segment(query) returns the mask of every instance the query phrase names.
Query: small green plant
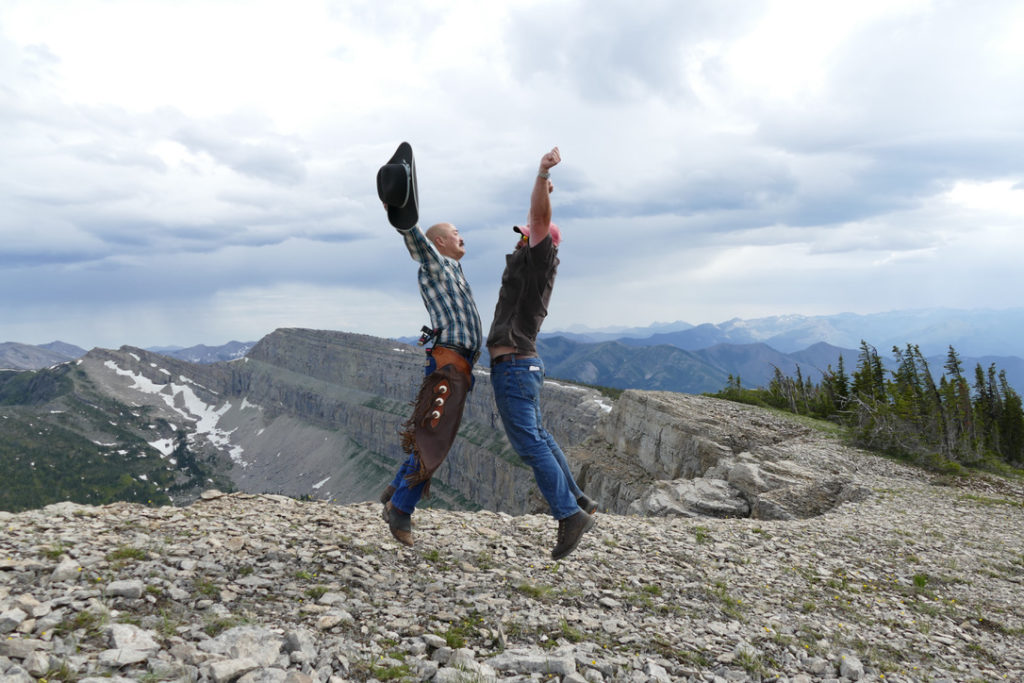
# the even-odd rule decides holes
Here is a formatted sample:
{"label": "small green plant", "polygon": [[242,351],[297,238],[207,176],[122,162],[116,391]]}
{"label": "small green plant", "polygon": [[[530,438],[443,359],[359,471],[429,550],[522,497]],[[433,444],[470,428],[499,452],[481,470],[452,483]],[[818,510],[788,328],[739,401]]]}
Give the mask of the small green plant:
{"label": "small green plant", "polygon": [[479,626],[482,621],[482,617],[473,612],[458,623],[453,622],[442,636],[445,640],[448,646],[454,649],[465,647],[467,638],[473,637],[479,634]]}
{"label": "small green plant", "polygon": [[142,549],[131,546],[122,546],[107,554],[106,558],[114,570],[118,570],[132,561],[141,561],[148,560],[149,556],[148,552]]}
{"label": "small green plant", "polygon": [[194,583],[194,587],[198,593],[208,598],[218,597],[220,592],[216,584],[208,579],[204,578],[199,578]]}
{"label": "small green plant", "polygon": [[44,674],[40,681],[56,681],[56,680],[68,682],[79,680],[75,673],[70,667],[67,660],[61,660],[60,665],[52,668]]}
{"label": "small green plant", "polygon": [[100,635],[104,626],[108,623],[110,617],[105,613],[100,613],[92,611],[82,611],[75,613],[72,617],[64,619],[54,630],[59,634],[68,634],[80,630],[84,631],[86,637],[95,637]]}
{"label": "small green plant", "polygon": [[298,580],[309,580],[313,577],[308,571],[304,570],[300,570],[294,573],[294,578]]}
{"label": "small green plant", "polygon": [[535,585],[527,583],[522,583],[515,587],[517,591],[527,596],[537,600],[545,600],[549,599],[554,589],[550,586],[542,585]]}
{"label": "small green plant", "polygon": [[305,591],[305,595],[307,595],[310,599],[314,600],[318,600],[328,591],[327,587],[321,585],[317,585],[309,588]]}
{"label": "small green plant", "polygon": [[755,652],[745,647],[741,647],[736,654],[734,663],[742,668],[749,674],[753,676],[763,676],[766,672],[765,666],[760,656]]}
{"label": "small green plant", "polygon": [[710,531],[707,527],[701,526],[696,526],[694,529],[695,539],[698,544],[703,544],[707,543],[711,541]]}
{"label": "small green plant", "polygon": [[57,560],[63,555],[66,549],[62,542],[59,541],[46,548],[41,551],[44,557],[51,560]]}
{"label": "small green plant", "polygon": [[479,569],[483,570],[492,569],[495,565],[494,558],[490,552],[483,549],[482,551],[478,552],[475,558],[475,564]]}
{"label": "small green plant", "polygon": [[658,596],[662,595],[662,589],[660,585],[654,584],[646,584],[642,586],[643,592],[653,595]]}
{"label": "small green plant", "polygon": [[560,637],[572,643],[577,643],[584,640],[584,633],[570,625],[567,620],[563,618],[560,622],[559,627],[559,631],[555,637]]}
{"label": "small green plant", "polygon": [[743,615],[741,609],[742,601],[730,595],[724,582],[720,581],[715,581],[712,593],[722,604],[721,608],[723,612],[734,619],[741,620]]}
{"label": "small green plant", "polygon": [[411,668],[409,664],[404,662],[396,665],[386,666],[370,666],[370,675],[377,680],[381,681],[402,680],[411,680]]}
{"label": "small green plant", "polygon": [[239,616],[230,615],[230,616],[208,618],[204,623],[203,631],[212,638],[227,630],[236,626],[246,623],[245,619]]}
{"label": "small green plant", "polygon": [[130,546],[121,546],[106,555],[106,559],[111,562],[115,562],[121,560],[139,560],[141,561],[149,559],[149,555],[146,550]]}
{"label": "small green plant", "polygon": [[174,615],[170,613],[166,609],[160,611],[160,619],[156,626],[156,630],[162,637],[169,638],[177,635],[177,628],[182,625],[181,620]]}

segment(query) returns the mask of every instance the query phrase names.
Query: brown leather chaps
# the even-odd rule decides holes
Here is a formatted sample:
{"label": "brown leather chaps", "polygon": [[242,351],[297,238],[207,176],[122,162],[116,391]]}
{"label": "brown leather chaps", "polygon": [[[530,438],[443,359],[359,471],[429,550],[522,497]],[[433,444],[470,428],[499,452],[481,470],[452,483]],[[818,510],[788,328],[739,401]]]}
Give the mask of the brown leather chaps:
{"label": "brown leather chaps", "polygon": [[[402,447],[405,452],[415,454],[418,468],[406,478],[410,486],[427,480],[429,486],[429,480],[445,459],[453,443],[461,421],[466,398],[471,386],[472,369],[468,361],[460,354],[448,348],[436,346],[429,351],[436,363],[437,369],[425,378],[415,401],[412,416],[404,425],[402,436]],[[424,495],[429,493],[425,488]]]}

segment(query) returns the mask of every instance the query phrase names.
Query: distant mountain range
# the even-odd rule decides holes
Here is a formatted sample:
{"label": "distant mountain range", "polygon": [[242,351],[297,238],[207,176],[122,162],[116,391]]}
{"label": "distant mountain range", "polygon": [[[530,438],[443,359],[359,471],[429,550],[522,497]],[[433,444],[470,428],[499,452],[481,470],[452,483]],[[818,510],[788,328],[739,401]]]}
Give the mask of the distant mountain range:
{"label": "distant mountain range", "polygon": [[935,308],[863,315],[848,313],[823,316],[784,315],[746,320],[733,319],[717,324],[659,323],[643,328],[572,329],[565,331],[550,331],[541,336],[560,337],[579,342],[598,342],[619,340],[628,345],[645,346],[666,344],[686,350],[704,349],[719,344],[746,344],[763,343],[780,352],[789,353],[823,342],[841,348],[859,348],[861,340],[865,340],[885,355],[894,345],[903,348],[909,343],[918,345],[926,356],[945,354],[951,344],[962,356],[1024,356],[1024,308],[998,310],[986,309],[966,310]]}
{"label": "distant mountain range", "polygon": [[[817,383],[829,367],[836,370],[841,356],[848,376],[857,368],[859,349],[836,347],[822,342],[792,353],[783,353],[765,344],[719,344],[708,348],[689,351],[667,344],[647,346],[628,344],[626,340],[595,343],[576,342],[562,337],[544,337],[537,342],[548,376],[599,386],[673,391],[685,393],[714,393],[725,387],[730,374],[747,387],[767,386],[777,367],[785,376],[795,376],[798,367],[803,376]],[[999,370],[1004,370],[1011,385],[1024,394],[1024,359],[1013,356],[959,356],[969,380],[973,383],[974,369],[979,363],[986,370],[993,362]],[[926,356],[933,375],[941,376],[947,358],[946,354]],[[887,349],[878,348],[884,363],[892,359]]]}
{"label": "distant mountain range", "polygon": [[245,342],[231,341],[224,345],[214,346],[198,345],[186,348],[174,347],[155,347],[147,349],[152,352],[186,361],[191,363],[206,364],[241,359],[257,342]]}
{"label": "distant mountain range", "polygon": [[33,370],[45,368],[61,363],[79,358],[84,355],[87,351],[76,346],[58,341],[40,345],[31,345],[14,342],[0,343],[0,369],[21,370]]}
{"label": "distant mountain range", "polygon": [[[87,353],[85,349],[59,341],[42,345],[32,345],[10,342],[0,344],[0,370],[37,370],[80,358]],[[220,346],[198,345],[186,348],[173,346],[169,347],[155,347],[146,350],[192,363],[206,364],[242,358],[256,343],[232,341]]]}

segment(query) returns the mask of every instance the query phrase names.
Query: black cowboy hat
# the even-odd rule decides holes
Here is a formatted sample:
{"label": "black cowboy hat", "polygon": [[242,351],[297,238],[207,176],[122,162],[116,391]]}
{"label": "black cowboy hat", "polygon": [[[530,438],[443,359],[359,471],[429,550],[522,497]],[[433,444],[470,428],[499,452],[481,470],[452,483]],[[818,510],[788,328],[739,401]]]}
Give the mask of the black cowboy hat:
{"label": "black cowboy hat", "polygon": [[418,207],[416,173],[412,149],[410,143],[402,142],[390,160],[379,169],[377,176],[377,186],[379,198],[386,205],[389,222],[397,229],[408,230],[418,223]]}

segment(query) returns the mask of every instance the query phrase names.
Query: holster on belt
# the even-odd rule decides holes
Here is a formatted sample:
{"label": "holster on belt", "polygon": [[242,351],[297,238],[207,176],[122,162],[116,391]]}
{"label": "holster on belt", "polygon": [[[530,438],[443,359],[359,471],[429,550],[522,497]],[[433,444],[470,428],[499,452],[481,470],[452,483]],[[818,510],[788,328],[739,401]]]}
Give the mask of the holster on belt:
{"label": "holster on belt", "polygon": [[402,447],[405,452],[415,454],[418,468],[405,478],[411,486],[427,480],[426,496],[429,488],[429,480],[445,459],[453,443],[460,424],[467,394],[472,380],[470,363],[462,355],[448,348],[435,346],[430,352],[438,368],[425,378],[415,402],[412,416],[404,425],[402,436]]}

